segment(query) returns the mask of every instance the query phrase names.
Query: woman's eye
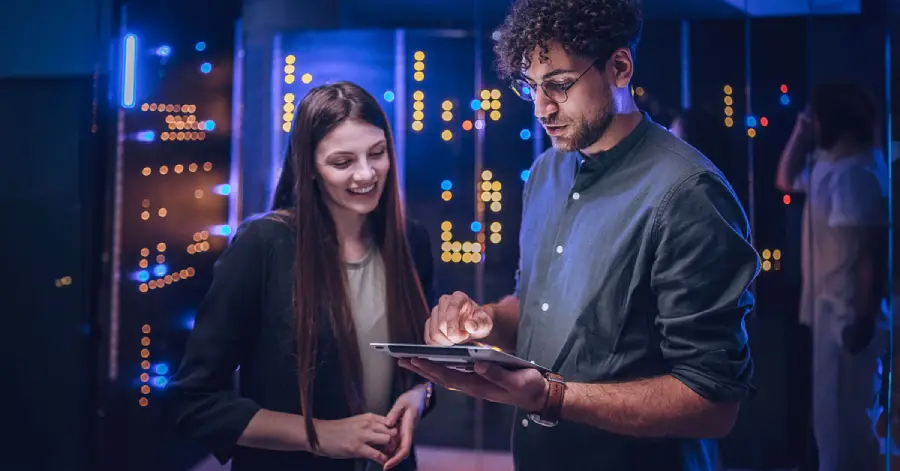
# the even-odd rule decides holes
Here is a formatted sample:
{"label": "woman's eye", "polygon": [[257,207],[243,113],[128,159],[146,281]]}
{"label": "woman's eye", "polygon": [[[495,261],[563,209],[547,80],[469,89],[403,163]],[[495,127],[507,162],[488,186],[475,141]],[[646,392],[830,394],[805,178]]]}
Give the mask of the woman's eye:
{"label": "woman's eye", "polygon": [[334,166],[337,168],[345,168],[349,167],[350,163],[352,163],[348,160],[344,160],[346,161],[342,161],[334,163]]}

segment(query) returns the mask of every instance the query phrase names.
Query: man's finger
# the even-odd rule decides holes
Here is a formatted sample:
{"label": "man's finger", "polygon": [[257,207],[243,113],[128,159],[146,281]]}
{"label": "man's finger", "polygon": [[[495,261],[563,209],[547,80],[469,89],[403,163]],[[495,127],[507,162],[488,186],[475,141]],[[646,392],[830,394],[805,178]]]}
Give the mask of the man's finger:
{"label": "man's finger", "polygon": [[447,326],[451,318],[455,319],[455,313],[458,310],[451,307],[454,302],[452,295],[445,295],[440,298],[438,305],[432,310],[431,322],[429,326],[431,340],[433,345],[450,346],[455,344],[447,335]]}
{"label": "man's finger", "polygon": [[429,317],[426,321],[424,327],[424,331],[423,340],[426,345],[430,345],[431,343],[430,324],[432,317]]}
{"label": "man's finger", "polygon": [[434,343],[431,332],[433,315],[427,319],[424,326],[424,336],[423,340],[426,345],[433,345]]}
{"label": "man's finger", "polygon": [[493,325],[493,321],[489,314],[484,309],[479,308],[464,322],[464,328],[471,338],[480,339],[485,337],[491,332]]}
{"label": "man's finger", "polygon": [[412,364],[409,359],[400,359],[397,365],[418,375],[423,377],[431,382],[441,384],[433,377],[429,377],[426,372],[423,371],[419,368]]}
{"label": "man's finger", "polygon": [[454,317],[448,324],[448,337],[457,344],[468,341],[469,337],[463,325],[464,320],[470,318],[473,313],[475,305],[466,293],[457,292],[453,294],[459,301],[459,305],[456,313]]}
{"label": "man's finger", "polygon": [[515,373],[496,365],[486,362],[476,362],[474,368],[476,373],[485,379],[508,391],[514,390],[520,386],[520,381],[517,380]]}
{"label": "man's finger", "polygon": [[481,377],[476,374],[460,372],[434,363],[426,360],[412,359],[407,366],[400,365],[427,379],[446,388],[460,391],[472,396],[492,400],[505,394],[506,390]]}
{"label": "man's finger", "polygon": [[459,318],[467,297],[462,293],[458,291],[452,294],[444,305],[445,308],[441,311],[441,315],[439,329],[445,336],[452,340],[457,334]]}
{"label": "man's finger", "polygon": [[429,345],[450,346],[455,344],[443,334],[437,327],[438,319],[433,316],[426,321],[425,332],[425,343]]}
{"label": "man's finger", "polygon": [[432,316],[436,323],[432,328],[443,333],[444,333],[446,329],[444,325],[446,321],[446,314],[449,308],[449,305],[451,301],[451,295],[442,295],[439,299],[438,305],[433,311],[433,316]]}

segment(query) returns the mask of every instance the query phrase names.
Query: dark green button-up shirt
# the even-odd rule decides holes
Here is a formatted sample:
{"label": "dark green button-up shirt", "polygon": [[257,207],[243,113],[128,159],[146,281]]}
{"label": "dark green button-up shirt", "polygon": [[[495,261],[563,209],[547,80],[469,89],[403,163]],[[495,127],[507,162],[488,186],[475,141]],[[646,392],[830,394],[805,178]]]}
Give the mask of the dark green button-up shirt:
{"label": "dark green button-up shirt", "polygon": [[[703,155],[645,116],[639,127],[613,149],[584,159],[579,153],[563,153],[550,149],[535,161],[525,187],[517,289],[521,307],[516,354],[560,373],[570,382],[618,382],[669,374],[711,402],[743,399],[751,389],[752,364],[743,320],[755,302],[748,288],[758,272],[760,260],[750,242],[750,226],[737,197],[723,175]],[[702,440],[674,438],[648,439],[622,436],[576,423],[564,422],[550,429],[528,421],[519,413],[514,434],[514,455],[518,471],[583,470],[712,470],[714,445]]]}

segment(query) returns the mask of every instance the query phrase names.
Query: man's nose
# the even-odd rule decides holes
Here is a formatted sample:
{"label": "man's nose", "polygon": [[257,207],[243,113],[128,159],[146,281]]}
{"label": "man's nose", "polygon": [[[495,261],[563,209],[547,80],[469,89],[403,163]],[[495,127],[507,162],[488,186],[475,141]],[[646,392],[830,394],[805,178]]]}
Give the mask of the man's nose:
{"label": "man's nose", "polygon": [[543,119],[557,112],[559,108],[557,103],[550,99],[539,89],[535,95],[534,104],[534,116],[539,119]]}

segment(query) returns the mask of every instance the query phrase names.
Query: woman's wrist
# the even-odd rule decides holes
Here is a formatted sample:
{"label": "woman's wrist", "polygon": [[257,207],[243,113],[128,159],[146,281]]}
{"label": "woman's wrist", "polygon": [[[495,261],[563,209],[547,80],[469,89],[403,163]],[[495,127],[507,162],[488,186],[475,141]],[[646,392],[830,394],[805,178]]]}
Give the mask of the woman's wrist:
{"label": "woman's wrist", "polygon": [[433,385],[429,380],[428,382],[417,384],[406,393],[411,395],[411,398],[416,406],[420,416],[423,414],[430,404],[432,393],[433,395]]}

